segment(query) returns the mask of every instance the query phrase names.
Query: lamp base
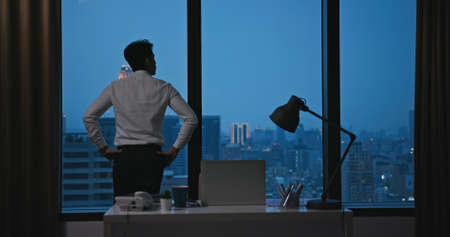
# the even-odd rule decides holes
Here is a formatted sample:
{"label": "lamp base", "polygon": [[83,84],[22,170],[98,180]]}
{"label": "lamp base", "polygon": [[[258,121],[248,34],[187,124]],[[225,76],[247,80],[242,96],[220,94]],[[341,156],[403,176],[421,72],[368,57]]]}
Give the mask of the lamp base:
{"label": "lamp base", "polygon": [[307,201],[306,208],[309,209],[341,209],[341,203],[339,200],[331,199],[324,199],[326,200],[318,199],[313,199],[315,200],[311,200]]}

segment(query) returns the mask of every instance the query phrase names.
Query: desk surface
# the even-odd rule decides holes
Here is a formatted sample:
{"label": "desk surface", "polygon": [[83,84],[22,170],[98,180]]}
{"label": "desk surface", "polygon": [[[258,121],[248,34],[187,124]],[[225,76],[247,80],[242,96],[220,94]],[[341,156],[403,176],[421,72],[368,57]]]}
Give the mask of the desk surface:
{"label": "desk surface", "polygon": [[124,215],[172,215],[195,214],[236,214],[265,213],[287,213],[320,214],[331,213],[329,214],[346,212],[350,213],[352,211],[348,209],[330,210],[322,210],[306,209],[305,207],[293,208],[283,208],[272,206],[255,205],[217,206],[198,207],[186,208],[173,208],[168,211],[162,211],[161,209],[157,208],[151,210],[137,211],[121,211],[118,206],[114,205],[105,214],[105,216]]}
{"label": "desk surface", "polygon": [[281,215],[319,216],[323,217],[328,216],[334,216],[351,215],[351,210],[347,209],[331,210],[317,210],[307,209],[304,207],[289,209],[271,206],[255,205],[222,206],[193,207],[191,208],[174,208],[168,211],[163,211],[157,207],[151,210],[137,211],[121,211],[117,205],[113,205],[104,215],[104,221],[120,222],[123,221],[130,221],[130,217],[135,220],[144,218],[148,220],[155,218],[159,220],[167,218],[182,218],[185,216],[204,218],[208,218],[212,216],[225,216],[230,215],[234,216],[251,215],[256,215],[260,216],[264,215]]}

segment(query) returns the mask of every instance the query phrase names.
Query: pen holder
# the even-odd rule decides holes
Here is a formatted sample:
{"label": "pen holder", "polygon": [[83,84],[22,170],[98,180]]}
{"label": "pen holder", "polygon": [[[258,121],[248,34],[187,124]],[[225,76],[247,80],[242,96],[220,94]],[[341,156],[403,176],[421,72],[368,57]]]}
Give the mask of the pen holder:
{"label": "pen holder", "polygon": [[298,208],[299,206],[299,198],[294,196],[290,196],[286,198],[282,204],[282,207],[285,208]]}
{"label": "pen holder", "polygon": [[283,185],[277,187],[281,198],[280,207],[287,208],[298,208],[299,206],[299,201],[301,193],[303,188],[303,184],[297,184],[296,186],[292,185],[290,185],[285,189]]}

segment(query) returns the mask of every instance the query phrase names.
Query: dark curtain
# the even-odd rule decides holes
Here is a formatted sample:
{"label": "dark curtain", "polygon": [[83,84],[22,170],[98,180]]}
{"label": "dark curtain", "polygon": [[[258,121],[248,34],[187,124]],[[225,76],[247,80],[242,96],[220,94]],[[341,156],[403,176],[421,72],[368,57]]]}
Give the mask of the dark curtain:
{"label": "dark curtain", "polygon": [[60,1],[48,0],[0,0],[0,135],[1,139],[0,156],[0,230],[1,236],[44,236],[48,237],[61,236],[58,211],[59,201],[59,180],[58,176],[59,154],[60,99],[61,83]]}
{"label": "dark curtain", "polygon": [[417,0],[416,65],[415,100],[415,132],[414,136],[415,158],[415,190],[416,236],[436,236],[449,237],[450,216],[450,177],[448,173],[450,169],[450,97],[449,50],[450,4],[448,0]]}

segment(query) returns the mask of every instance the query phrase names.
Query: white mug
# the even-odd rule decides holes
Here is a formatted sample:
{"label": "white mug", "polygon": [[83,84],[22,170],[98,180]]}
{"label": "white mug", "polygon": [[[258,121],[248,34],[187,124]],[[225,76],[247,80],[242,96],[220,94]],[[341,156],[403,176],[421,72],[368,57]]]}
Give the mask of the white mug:
{"label": "white mug", "polygon": [[163,211],[167,211],[171,209],[171,199],[167,199],[161,198],[160,200],[161,206],[161,210]]}

